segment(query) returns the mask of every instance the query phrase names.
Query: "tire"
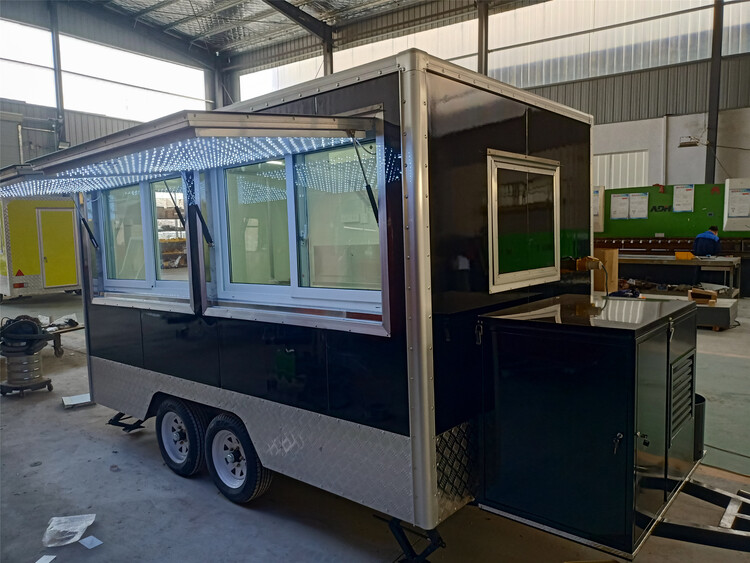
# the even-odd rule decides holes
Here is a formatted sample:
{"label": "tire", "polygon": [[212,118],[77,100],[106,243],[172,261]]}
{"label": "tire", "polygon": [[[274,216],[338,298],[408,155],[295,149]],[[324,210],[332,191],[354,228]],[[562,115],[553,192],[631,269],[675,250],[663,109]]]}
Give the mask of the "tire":
{"label": "tire", "polygon": [[234,415],[220,414],[211,421],[206,432],[205,446],[206,464],[213,480],[220,492],[229,500],[236,503],[245,503],[262,495],[268,488],[272,479],[272,472],[262,466],[244,424]]}
{"label": "tire", "polygon": [[169,398],[162,401],[157,411],[155,428],[160,451],[164,461],[171,470],[180,476],[187,477],[194,475],[202,468],[204,459],[203,447],[206,429],[206,416],[200,407],[191,407],[179,399]]}

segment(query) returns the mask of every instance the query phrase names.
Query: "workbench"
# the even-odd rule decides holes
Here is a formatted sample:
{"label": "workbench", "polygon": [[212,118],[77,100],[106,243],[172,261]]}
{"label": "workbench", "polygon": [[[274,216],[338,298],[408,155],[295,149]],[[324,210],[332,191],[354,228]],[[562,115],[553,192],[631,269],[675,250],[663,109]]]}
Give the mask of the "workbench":
{"label": "workbench", "polygon": [[[697,268],[701,271],[710,271],[723,272],[724,284],[731,288],[729,298],[739,297],[741,280],[740,257],[696,257],[692,259],[678,259],[674,256],[619,254],[619,265],[630,264],[645,266],[672,266]],[[661,282],[668,283],[675,283],[671,280],[662,278]]]}

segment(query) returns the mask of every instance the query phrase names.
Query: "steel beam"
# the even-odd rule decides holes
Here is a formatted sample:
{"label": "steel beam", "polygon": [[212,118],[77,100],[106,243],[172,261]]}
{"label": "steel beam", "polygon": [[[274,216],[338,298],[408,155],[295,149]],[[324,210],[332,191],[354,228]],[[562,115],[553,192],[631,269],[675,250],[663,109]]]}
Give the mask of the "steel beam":
{"label": "steel beam", "polygon": [[65,128],[63,91],[59,33],[59,29],[57,13],[57,7],[54,1],[48,0],[47,4],[50,18],[50,28],[52,39],[53,68],[56,103],[56,115],[57,148],[60,148],[60,143],[67,143],[67,138]]}
{"label": "steel beam", "polygon": [[318,20],[292,4],[284,0],[261,0],[266,4],[278,11],[294,22],[321,39],[324,43],[332,41],[333,29],[325,23]]}
{"label": "steel beam", "polygon": [[721,62],[721,55],[723,31],[723,10],[724,4],[723,0],[714,0],[711,61],[709,85],[706,162],[705,169],[705,184],[715,183],[715,172],[717,156],[716,151],[716,144],[717,140],[720,94]]}

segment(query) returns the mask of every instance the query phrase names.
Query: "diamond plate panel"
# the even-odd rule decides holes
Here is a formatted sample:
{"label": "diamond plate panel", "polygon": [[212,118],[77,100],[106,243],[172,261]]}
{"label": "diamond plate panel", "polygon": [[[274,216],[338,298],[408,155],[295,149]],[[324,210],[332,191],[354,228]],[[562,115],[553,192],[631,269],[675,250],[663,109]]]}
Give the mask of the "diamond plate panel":
{"label": "diamond plate panel", "polygon": [[477,445],[474,425],[468,421],[441,434],[436,437],[439,521],[441,522],[473,499],[478,485],[477,471]]}
{"label": "diamond plate panel", "polygon": [[411,446],[410,438],[262,399],[91,356],[92,397],[95,402],[141,419],[145,419],[152,396],[158,391],[234,413],[242,419],[246,426],[263,465],[270,469],[408,522],[414,522]]}

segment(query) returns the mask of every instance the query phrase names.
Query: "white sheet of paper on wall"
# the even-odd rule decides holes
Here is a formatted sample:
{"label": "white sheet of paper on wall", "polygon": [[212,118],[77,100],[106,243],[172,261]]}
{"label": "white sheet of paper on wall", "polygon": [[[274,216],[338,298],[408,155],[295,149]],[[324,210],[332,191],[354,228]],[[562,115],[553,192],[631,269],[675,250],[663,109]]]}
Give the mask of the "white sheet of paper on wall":
{"label": "white sheet of paper on wall", "polygon": [[672,212],[694,212],[694,185],[675,185],[673,189],[673,205]]}
{"label": "white sheet of paper on wall", "polygon": [[728,211],[727,215],[729,218],[746,217],[750,217],[750,188],[730,188],[728,191]]}
{"label": "white sheet of paper on wall", "polygon": [[619,219],[628,219],[629,215],[629,209],[630,199],[628,194],[611,194],[610,219],[616,220]]}
{"label": "white sheet of paper on wall", "polygon": [[631,193],[629,196],[629,219],[644,219],[648,218],[648,209],[649,193]]}

